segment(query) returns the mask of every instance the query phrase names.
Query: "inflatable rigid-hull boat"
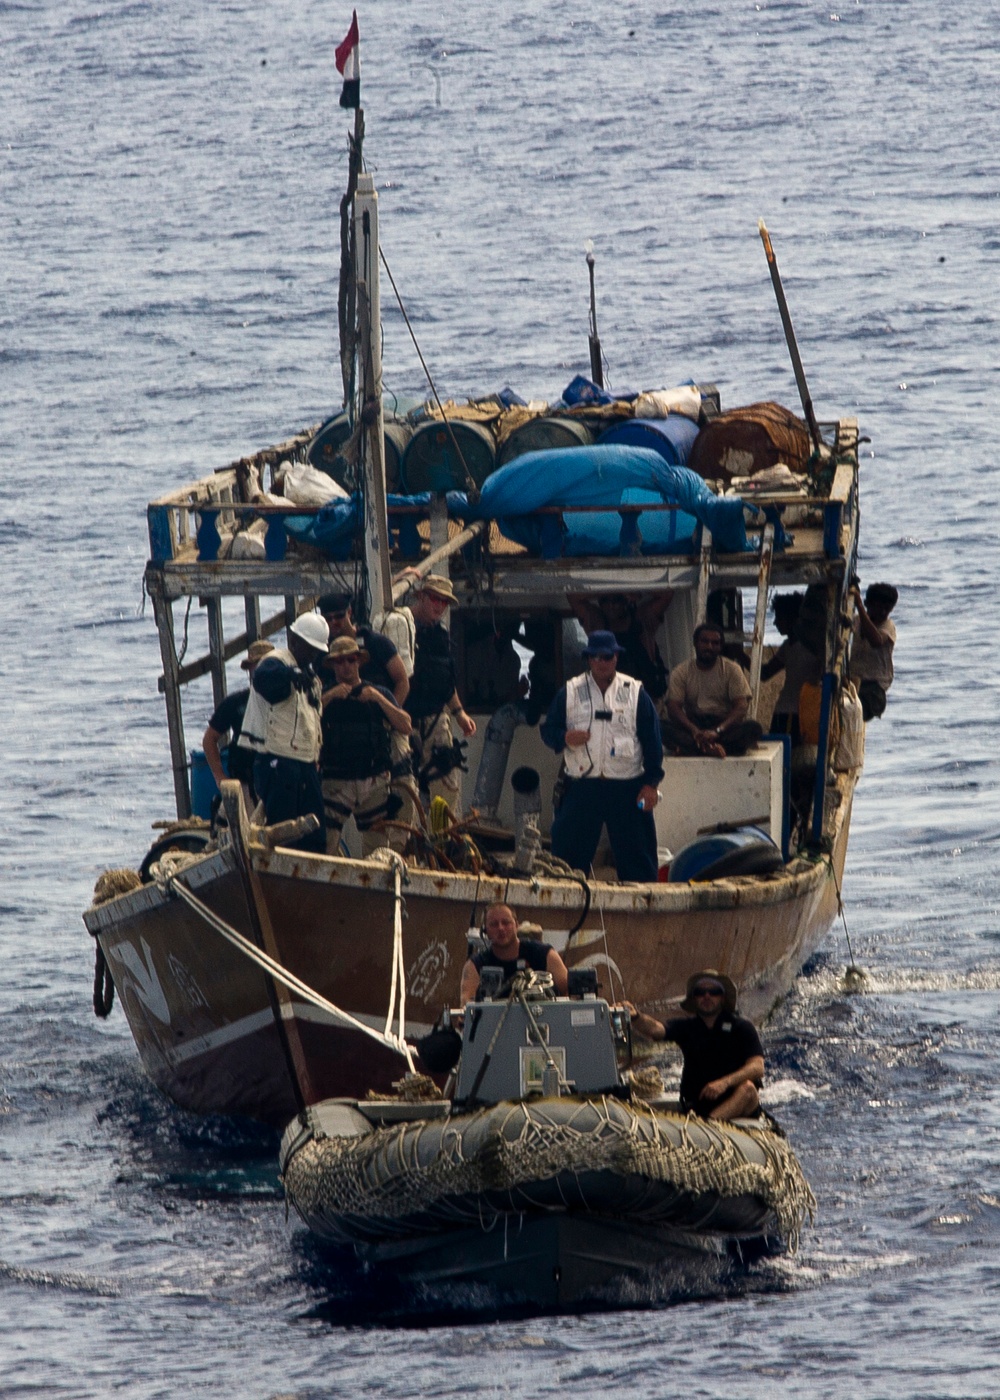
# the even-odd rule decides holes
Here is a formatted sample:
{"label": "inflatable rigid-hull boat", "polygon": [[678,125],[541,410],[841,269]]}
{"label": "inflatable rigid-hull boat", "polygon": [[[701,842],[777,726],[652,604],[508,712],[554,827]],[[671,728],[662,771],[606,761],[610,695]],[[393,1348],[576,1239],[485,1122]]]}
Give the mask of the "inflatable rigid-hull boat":
{"label": "inflatable rigid-hull boat", "polygon": [[288,1198],[313,1233],[327,1244],[351,1247],[360,1260],[421,1285],[486,1284],[496,1301],[545,1307],[622,1300],[630,1281],[652,1281],[682,1288],[765,1254],[796,1247],[800,1227],[815,1203],[795,1157],[782,1135],[760,1122],[711,1123],[677,1112],[676,1105],[628,1103],[614,1096],[570,1096],[501,1102],[469,1112],[453,1111],[449,1102],[328,1101],[304,1110],[286,1129],[279,1159]]}

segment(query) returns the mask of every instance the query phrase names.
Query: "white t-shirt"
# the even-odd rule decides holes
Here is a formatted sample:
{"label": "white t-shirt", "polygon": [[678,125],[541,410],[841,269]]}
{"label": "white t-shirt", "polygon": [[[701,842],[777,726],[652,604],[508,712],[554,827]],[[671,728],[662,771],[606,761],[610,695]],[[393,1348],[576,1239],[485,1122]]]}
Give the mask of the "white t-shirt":
{"label": "white t-shirt", "polygon": [[890,617],[877,628],[887,640],[880,649],[872,647],[861,630],[860,616],[854,615],[854,636],[850,664],[850,677],[856,684],[864,680],[875,680],[884,690],[888,690],[894,678],[893,649],[897,634],[895,626]]}

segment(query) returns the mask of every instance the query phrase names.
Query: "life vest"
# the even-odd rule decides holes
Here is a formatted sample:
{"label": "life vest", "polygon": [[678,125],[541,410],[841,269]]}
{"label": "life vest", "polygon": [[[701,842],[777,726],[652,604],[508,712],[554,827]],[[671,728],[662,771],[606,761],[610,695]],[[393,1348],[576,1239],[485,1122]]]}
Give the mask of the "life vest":
{"label": "life vest", "polygon": [[381,709],[376,703],[352,698],[330,701],[323,710],[321,768],[324,779],[357,780],[388,772],[392,765],[390,728]]}
{"label": "life vest", "polygon": [[456,687],[456,679],[449,634],[441,624],[417,627],[415,664],[405,708],[415,720],[436,716],[445,708]]}
{"label": "life vest", "polygon": [[[641,684],[635,679],[617,672],[604,696],[588,671],[566,685],[566,730],[589,730],[591,736],[587,744],[573,748],[566,746],[564,757],[567,776],[571,778],[599,778],[629,779],[641,776],[644,766],[643,754],[637,735],[637,711]],[[610,712],[611,719],[600,719],[598,714]]]}
{"label": "life vest", "polygon": [[[321,743],[321,682],[311,672],[300,670],[291,652],[277,648],[262,661],[255,676],[240,733],[239,746],[255,753],[290,758],[314,764],[319,758]],[[269,703],[256,687],[257,679],[264,667],[274,670],[274,663],[279,663],[291,672],[289,695],[277,702]]]}

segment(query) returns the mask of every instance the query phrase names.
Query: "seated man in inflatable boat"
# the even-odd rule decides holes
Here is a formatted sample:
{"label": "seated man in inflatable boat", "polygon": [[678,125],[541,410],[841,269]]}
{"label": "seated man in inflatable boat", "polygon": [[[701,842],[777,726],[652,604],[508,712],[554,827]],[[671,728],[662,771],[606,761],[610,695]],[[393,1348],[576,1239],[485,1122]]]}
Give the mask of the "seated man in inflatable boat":
{"label": "seated man in inflatable boat", "polygon": [[461,981],[460,1002],[462,1006],[475,999],[480,983],[480,973],[483,967],[501,967],[505,981],[524,968],[536,971],[547,971],[552,975],[556,994],[562,997],[568,995],[568,973],[562,958],[551,946],[543,942],[519,937],[516,918],[510,906],[499,902],[487,908],[483,928],[490,945],[489,951],[478,953],[464,964]]}
{"label": "seated man in inflatable boat", "polygon": [[681,1009],[692,1014],[661,1022],[626,1003],[635,1030],[653,1041],[671,1041],[679,1046],[684,1057],[680,1091],[681,1109],[708,1119],[725,1120],[758,1116],[761,1111],[758,1092],[765,1070],[762,1045],[754,1024],[736,1013],[737,991],[732,979],[709,968],[690,977]]}
{"label": "seated man in inflatable boat", "polygon": [[671,671],[667,694],[668,719],[662,723],[664,750],[684,756],[702,755],[724,757],[728,754],[739,755],[756,746],[763,732],[758,722],[746,719],[752,692],[741,666],[723,656],[724,634],[718,624],[706,622],[696,628],[693,635],[695,657],[679,664]]}

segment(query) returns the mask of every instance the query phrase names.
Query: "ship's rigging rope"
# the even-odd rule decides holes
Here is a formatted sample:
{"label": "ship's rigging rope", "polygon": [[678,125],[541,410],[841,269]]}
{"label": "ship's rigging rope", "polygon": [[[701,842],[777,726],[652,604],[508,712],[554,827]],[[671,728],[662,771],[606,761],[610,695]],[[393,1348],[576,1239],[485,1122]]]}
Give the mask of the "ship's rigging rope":
{"label": "ship's rigging rope", "polygon": [[[390,1010],[385,1029],[381,1031],[371,1027],[328,1000],[247,939],[199,899],[177,876],[168,857],[164,857],[153,869],[157,885],[164,892],[174,893],[195,912],[215,931],[275,980],[307,1002],[324,1011],[341,1024],[363,1034],[404,1057],[411,1072],[416,1072],[411,1049],[403,1038],[405,1007],[405,976],[402,947],[402,904],[400,871],[394,862],[396,891],[393,948],[393,977]],[[398,980],[400,1011],[398,1020],[399,1034],[390,1030]]]}

